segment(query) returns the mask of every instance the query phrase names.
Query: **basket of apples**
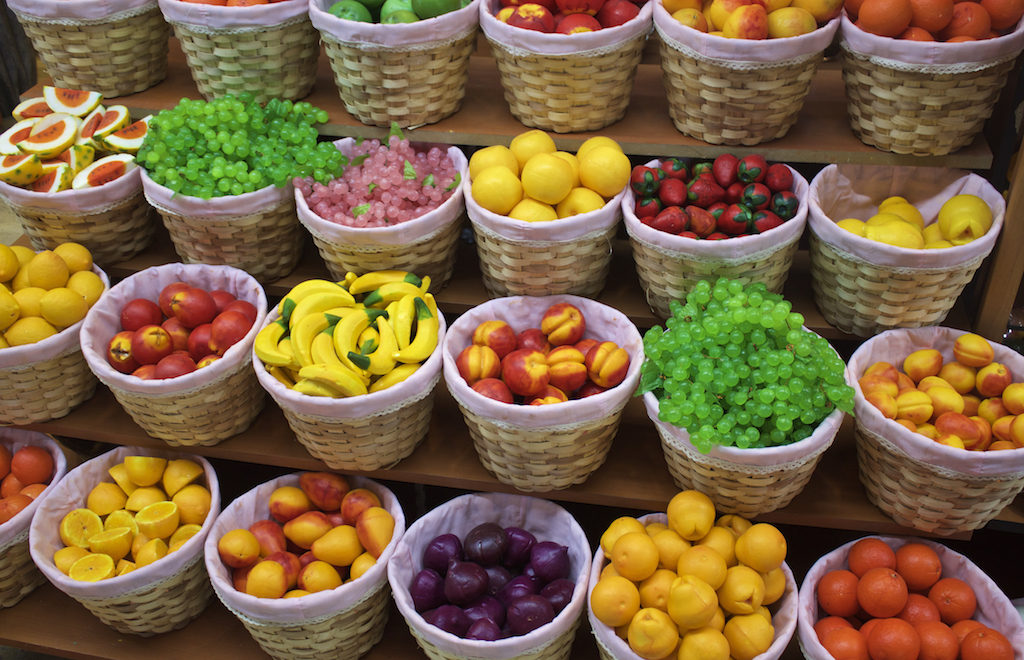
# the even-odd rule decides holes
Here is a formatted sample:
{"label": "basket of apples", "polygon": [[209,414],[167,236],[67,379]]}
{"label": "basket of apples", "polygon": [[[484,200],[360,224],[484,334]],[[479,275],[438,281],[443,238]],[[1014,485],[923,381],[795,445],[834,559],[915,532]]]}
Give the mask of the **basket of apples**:
{"label": "basket of apples", "polygon": [[631,96],[634,78],[651,25],[651,3],[622,0],[542,0],[526,3],[497,0],[482,0],[480,6],[480,25],[495,57],[504,93],[512,114],[526,126],[562,133],[600,130],[624,117]]}
{"label": "basket of apples", "polygon": [[386,569],[406,528],[401,504],[389,489],[369,479],[326,472],[305,472],[286,475],[259,485],[234,500],[217,518],[205,543],[205,564],[215,591],[226,607],[239,619],[265,652],[274,657],[314,660],[329,652],[339,657],[359,658],[382,638],[389,614],[390,594]]}
{"label": "basket of apples", "polygon": [[0,608],[12,607],[46,579],[33,563],[29,548],[29,524],[49,486],[56,484],[64,475],[67,469],[67,462],[61,446],[50,436],[35,432],[5,428],[0,430]]}
{"label": "basket of apples", "polygon": [[857,449],[860,478],[871,501],[899,524],[933,534],[946,536],[984,527],[1024,489],[1024,374],[1024,358],[1014,350],[991,342],[979,335],[942,327],[888,330],[864,342],[851,357],[848,371],[857,379],[855,409]]}
{"label": "basket of apples", "polygon": [[266,313],[266,297],[260,284],[245,272],[230,266],[176,263],[148,268],[122,280],[91,310],[84,321],[81,338],[82,350],[90,369],[105,384],[136,423],[149,434],[174,446],[213,445],[246,429],[263,406],[265,396],[251,365],[252,343]]}
{"label": "basket of apples", "polygon": [[637,328],[619,311],[586,298],[569,296],[499,298],[470,309],[452,324],[443,344],[443,369],[446,385],[461,409],[482,464],[500,480],[522,491],[550,491],[581,483],[606,460],[624,408],[637,385],[644,348]]}
{"label": "basket of apples", "polygon": [[808,216],[808,183],[796,170],[783,163],[768,163],[760,153],[739,157],[725,152],[711,161],[690,162],[679,158],[655,160],[632,168],[629,188],[621,203],[625,227],[629,236],[640,281],[652,311],[662,319],[670,317],[669,301],[683,299],[698,280],[727,277],[747,283],[762,282],[771,292],[781,293]]}

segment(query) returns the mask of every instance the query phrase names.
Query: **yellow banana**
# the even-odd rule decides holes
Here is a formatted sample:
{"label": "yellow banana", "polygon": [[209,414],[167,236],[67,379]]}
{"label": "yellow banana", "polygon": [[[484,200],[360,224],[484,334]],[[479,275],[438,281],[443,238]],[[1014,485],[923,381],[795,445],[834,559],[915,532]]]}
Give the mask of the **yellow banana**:
{"label": "yellow banana", "polygon": [[392,370],[376,379],[369,387],[369,392],[376,392],[385,389],[405,380],[422,365],[418,363],[396,365]]}
{"label": "yellow banana", "polygon": [[375,327],[371,325],[361,332],[356,343],[358,352],[363,355],[367,355],[375,350],[380,346],[380,340],[379,333]]}
{"label": "yellow banana", "polygon": [[321,313],[308,315],[300,319],[294,324],[291,335],[293,350],[299,366],[306,366],[313,363],[311,352],[311,345],[315,337],[326,329],[330,324],[327,315]]}
{"label": "yellow banana", "polygon": [[321,279],[312,279],[301,282],[290,290],[282,299],[278,305],[278,312],[280,317],[287,323],[295,306],[305,298],[317,292],[335,292],[339,290],[345,291],[340,285],[332,281]]}
{"label": "yellow banana", "polygon": [[359,367],[348,359],[349,351],[358,353],[357,340],[360,334],[370,325],[371,321],[378,316],[386,314],[383,310],[363,309],[346,316],[337,322],[333,335],[333,341],[336,353],[341,358],[342,362],[348,364],[352,370],[358,371]]}
{"label": "yellow banana", "polygon": [[340,391],[321,381],[309,379],[301,379],[296,381],[292,389],[305,395],[335,398],[340,398],[346,395]]}
{"label": "yellow banana", "polygon": [[425,276],[422,280],[422,285],[417,287],[408,282],[403,281],[389,282],[382,285],[378,288],[367,295],[362,301],[367,307],[384,308],[391,302],[399,299],[406,295],[417,295],[422,296],[427,290],[430,284],[430,280],[429,276]]}
{"label": "yellow banana", "polygon": [[432,314],[429,308],[422,298],[417,297],[414,301],[417,321],[415,335],[407,347],[397,351],[392,355],[397,362],[408,363],[422,362],[428,358],[437,346],[438,342],[439,322],[438,317]]}
{"label": "yellow banana", "polygon": [[347,289],[349,289],[350,285],[359,277],[355,272],[347,271],[343,279],[339,283]]}
{"label": "yellow banana", "polygon": [[295,384],[291,370],[285,367],[272,365],[266,367],[268,373],[281,383],[287,387],[292,388]]}
{"label": "yellow banana", "polygon": [[434,297],[431,293],[427,292],[422,296],[427,305],[431,312],[435,317],[439,317],[439,313],[438,308],[436,301]]}
{"label": "yellow banana", "polygon": [[254,340],[254,350],[257,356],[265,365],[286,366],[294,363],[293,356],[280,350],[279,343],[288,332],[287,326],[281,319],[277,319],[259,331]]}
{"label": "yellow banana", "polygon": [[360,276],[351,281],[348,288],[350,293],[355,294],[366,293],[372,291],[389,282],[403,281],[418,287],[423,283],[420,278],[414,274],[403,270],[380,270],[367,273]]}
{"label": "yellow banana", "polygon": [[350,306],[355,303],[353,296],[339,286],[335,286],[336,291],[324,292],[320,291],[313,293],[297,302],[290,315],[288,322],[290,327],[294,328],[297,322],[309,315],[316,314],[335,308],[342,308]]}
{"label": "yellow banana", "polygon": [[323,364],[345,366],[335,351],[333,343],[333,326],[330,325],[315,336],[310,345],[311,364],[321,363]]}
{"label": "yellow banana", "polygon": [[396,340],[400,349],[407,348],[412,339],[412,335],[414,327],[416,315],[415,308],[415,295],[409,295],[402,298],[398,301],[394,315],[389,317],[390,321],[395,332]]}
{"label": "yellow banana", "polygon": [[366,354],[349,352],[348,359],[371,375],[383,375],[395,368],[394,354],[398,351],[398,347],[393,330],[387,320],[378,317],[376,321],[379,337],[379,343],[375,350]]}
{"label": "yellow banana", "polygon": [[322,364],[314,364],[302,367],[299,372],[299,378],[310,380],[324,384],[341,392],[346,396],[355,396],[368,393],[367,386],[355,371],[348,368]]}

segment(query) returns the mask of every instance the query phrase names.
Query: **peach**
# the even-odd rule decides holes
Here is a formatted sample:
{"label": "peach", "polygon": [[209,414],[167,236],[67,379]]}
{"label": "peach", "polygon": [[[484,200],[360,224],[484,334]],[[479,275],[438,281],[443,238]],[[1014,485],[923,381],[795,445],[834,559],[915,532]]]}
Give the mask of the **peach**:
{"label": "peach", "polygon": [[247,529],[238,528],[229,531],[222,535],[217,544],[218,554],[226,566],[237,568],[254,565],[260,558],[260,544],[256,536]]}
{"label": "peach", "polygon": [[283,486],[274,490],[269,497],[268,506],[271,517],[278,522],[284,523],[312,509],[314,504],[300,487],[294,486]]}
{"label": "peach", "polygon": [[582,339],[586,329],[586,324],[583,312],[577,307],[567,302],[560,302],[549,307],[542,316],[540,329],[546,335],[549,342],[552,346],[558,346],[575,343]]}
{"label": "peach", "polygon": [[1014,443],[1017,447],[1024,447],[1024,414],[1015,416],[1010,424],[1009,431],[1009,440]]}
{"label": "peach", "polygon": [[898,405],[895,397],[881,392],[875,392],[865,397],[866,401],[874,406],[884,417],[891,419],[896,419],[898,412]]}
{"label": "peach", "polygon": [[573,392],[579,389],[587,380],[588,372],[584,362],[586,357],[575,346],[563,345],[555,348],[547,355],[547,361],[549,368],[549,383],[563,392]]}
{"label": "peach", "polygon": [[977,369],[955,361],[951,361],[943,364],[937,376],[944,380],[957,391],[962,394],[967,394],[974,389]]}
{"label": "peach", "polygon": [[876,391],[881,392],[893,397],[897,396],[899,392],[899,387],[897,381],[888,379],[878,374],[864,375],[859,379],[858,384],[864,396]]}
{"label": "peach", "polygon": [[991,362],[978,370],[976,380],[976,388],[979,394],[985,397],[1001,396],[1004,388],[1013,382],[1012,376],[1006,366],[1000,363],[995,362]]}
{"label": "peach", "polygon": [[455,363],[459,373],[471,388],[477,381],[487,378],[495,378],[501,373],[502,361],[494,350],[485,345],[472,344],[462,350],[456,358]]}
{"label": "peach", "polygon": [[246,579],[245,593],[260,598],[280,598],[288,591],[288,580],[284,566],[276,561],[268,560],[260,560],[250,571]]}
{"label": "peach", "polygon": [[131,355],[140,365],[149,364],[155,364],[173,352],[173,341],[168,331],[159,325],[148,325],[136,330],[133,334],[131,340]]}
{"label": "peach", "polygon": [[908,420],[914,424],[915,428],[910,430],[916,430],[916,426],[925,423],[932,417],[933,411],[932,401],[928,394],[915,389],[900,393],[895,399],[897,410],[896,417]]}
{"label": "peach", "polygon": [[998,440],[991,443],[988,448],[988,451],[994,451],[1014,449],[1017,448],[1012,442],[1004,440]]}
{"label": "peach", "polygon": [[988,340],[981,336],[973,333],[966,333],[959,336],[954,342],[953,351],[955,359],[965,365],[975,367],[984,367],[994,359],[994,350]]}
{"label": "peach", "polygon": [[531,349],[539,351],[546,355],[552,348],[545,334],[538,328],[529,328],[517,334],[517,350],[524,349]]}
{"label": "peach", "polygon": [[1001,401],[1007,412],[1003,414],[1019,414],[1024,413],[1024,383],[1010,383],[1004,389],[1001,395]]}
{"label": "peach", "polygon": [[392,515],[385,509],[381,507],[371,507],[361,514],[356,523],[356,530],[359,541],[362,545],[375,559],[379,558],[393,537],[395,521]]}
{"label": "peach", "polygon": [[575,344],[575,348],[581,352],[585,358],[589,351],[595,346],[601,342],[593,338],[584,338]]}
{"label": "peach", "polygon": [[963,394],[964,406],[963,414],[969,416],[974,416],[978,414],[978,410],[981,402],[981,398],[974,394]]}
{"label": "peach", "polygon": [[567,395],[559,389],[549,384],[544,391],[529,401],[529,405],[544,405],[564,402],[568,400]]}
{"label": "peach", "polygon": [[294,588],[297,584],[298,575],[302,567],[299,560],[298,556],[291,552],[285,550],[282,550],[271,553],[265,557],[266,560],[275,561],[281,564],[285,571],[286,581],[289,589]]}
{"label": "peach", "polygon": [[575,393],[575,398],[584,398],[602,393],[609,388],[602,387],[589,380]]}
{"label": "peach", "polygon": [[279,523],[269,519],[258,520],[251,524],[248,529],[255,537],[258,541],[260,548],[260,557],[266,557],[276,552],[285,550],[287,544],[287,540]]}
{"label": "peach", "polygon": [[319,560],[315,560],[304,566],[301,570],[298,579],[298,588],[312,593],[336,588],[343,583],[343,578],[337,569],[329,563]]}
{"label": "peach", "polygon": [[501,362],[501,378],[513,393],[522,396],[534,396],[542,392],[549,382],[549,370],[544,353],[534,349],[517,349],[506,356]]}
{"label": "peach", "polygon": [[610,341],[603,341],[591,349],[586,355],[585,361],[590,379],[597,385],[608,388],[616,386],[624,380],[630,365],[630,355],[625,349]]}
{"label": "peach", "polygon": [[215,300],[207,290],[197,287],[190,287],[176,292],[170,296],[169,304],[172,313],[168,315],[178,318],[186,328],[191,329],[203,324],[212,322],[217,313],[217,306]]}
{"label": "peach", "polygon": [[729,38],[766,39],[768,35],[768,24],[767,13],[764,6],[759,4],[749,4],[737,8],[731,12],[722,27],[723,35]]}
{"label": "peach", "polygon": [[1005,415],[992,422],[991,426],[992,434],[997,440],[1013,442],[1011,431],[1011,426],[1016,416],[1012,415]]}
{"label": "peach", "polygon": [[348,481],[340,475],[329,472],[304,472],[299,475],[299,487],[309,498],[313,505],[325,512],[334,511],[339,511],[343,497],[350,489]]}
{"label": "peach", "polygon": [[350,566],[353,561],[364,551],[355,527],[348,525],[342,525],[333,528],[314,541],[310,549],[316,559],[338,567]]}
{"label": "peach", "polygon": [[928,376],[937,376],[943,365],[943,359],[941,353],[935,349],[920,349],[913,352],[905,358],[902,366],[905,373],[913,380],[917,382]]}
{"label": "peach", "polygon": [[929,423],[917,425],[917,432],[922,435],[930,439],[934,440],[939,436],[933,424]]}
{"label": "peach", "polygon": [[526,3],[517,6],[507,19],[508,24],[521,28],[534,30],[539,32],[550,33],[554,31],[555,23],[554,17],[550,10],[540,4],[532,3]]}
{"label": "peach", "polygon": [[139,366],[138,361],[132,356],[131,349],[131,343],[134,331],[120,331],[113,336],[110,341],[107,348],[106,357],[108,364],[119,372],[129,374],[136,370]]}
{"label": "peach", "polygon": [[898,376],[901,372],[891,363],[884,361],[877,361],[869,366],[865,370],[862,376],[874,375],[878,375],[889,380],[897,380]]}
{"label": "peach", "polygon": [[978,416],[973,416],[969,418],[979,428],[979,440],[969,447],[965,441],[965,448],[977,451],[983,451],[988,448],[992,441],[992,434],[991,427],[988,421]]}
{"label": "peach", "polygon": [[981,432],[977,425],[968,417],[960,413],[947,412],[938,416],[934,423],[936,429],[940,438],[946,435],[954,435],[960,438],[966,448],[970,448],[980,442]]}
{"label": "peach", "polygon": [[486,378],[478,381],[471,386],[473,390],[484,396],[501,402],[510,404],[514,403],[514,397],[511,391],[503,381],[497,378]]}
{"label": "peach", "polygon": [[948,434],[944,435],[941,435],[934,440],[940,444],[941,444],[960,449],[965,449],[964,441],[956,435]]}
{"label": "peach", "polygon": [[364,488],[357,488],[349,491],[343,499],[340,510],[345,524],[354,525],[362,512],[374,506],[380,507],[381,503],[380,499],[374,492]]}
{"label": "peach", "polygon": [[472,338],[472,344],[486,346],[492,349],[498,356],[499,360],[517,347],[517,340],[515,332],[507,322],[499,320],[489,320],[481,323],[475,328]]}
{"label": "peach", "polygon": [[292,543],[302,549],[310,549],[313,543],[333,527],[326,514],[320,511],[310,510],[284,523],[283,530],[285,537]]}
{"label": "peach", "polygon": [[912,379],[907,375],[901,372],[900,372],[897,377],[898,392],[902,392],[909,389],[915,389],[915,385]]}
{"label": "peach", "polygon": [[926,392],[931,399],[933,404],[933,417],[937,417],[946,412],[950,412],[963,413],[964,407],[963,396],[950,387],[945,385],[930,387]]}

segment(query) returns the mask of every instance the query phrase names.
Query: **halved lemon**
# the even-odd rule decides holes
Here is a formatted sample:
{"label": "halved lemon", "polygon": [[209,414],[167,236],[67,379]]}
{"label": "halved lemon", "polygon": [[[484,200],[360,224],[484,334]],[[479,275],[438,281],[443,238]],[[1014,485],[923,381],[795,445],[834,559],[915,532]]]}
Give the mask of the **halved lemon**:
{"label": "halved lemon", "polygon": [[90,553],[74,562],[69,569],[68,576],[75,580],[89,582],[95,582],[115,576],[115,561],[107,554]]}
{"label": "halved lemon", "polygon": [[108,514],[104,521],[104,530],[109,530],[117,528],[126,528],[130,530],[133,536],[138,533],[138,526],[135,521],[135,517],[133,513],[125,509],[119,509]]}
{"label": "halved lemon", "polygon": [[120,576],[133,571],[136,567],[135,563],[126,559],[122,559],[118,561],[115,567],[116,576]]}
{"label": "halved lemon", "polygon": [[135,519],[140,532],[151,538],[168,539],[178,528],[180,519],[178,507],[174,502],[164,501],[148,505],[142,509],[136,514]]}
{"label": "halved lemon", "polygon": [[183,524],[173,533],[168,541],[168,551],[172,552],[178,549],[186,542],[197,534],[203,528],[198,524]]}
{"label": "halved lemon", "polygon": [[166,556],[168,551],[168,547],[165,541],[158,538],[154,538],[145,543],[134,556],[135,562],[137,568],[146,566]]}
{"label": "halved lemon", "polygon": [[60,571],[66,575],[69,573],[71,566],[75,561],[91,553],[88,549],[76,546],[66,546],[54,552],[54,561],[55,565]]}
{"label": "halved lemon", "polygon": [[167,464],[162,476],[162,485],[167,495],[173,497],[180,489],[194,481],[204,473],[203,467],[198,463],[189,459],[172,459]]}
{"label": "halved lemon", "polygon": [[109,482],[99,482],[88,492],[86,504],[87,508],[101,517],[106,516],[111,513],[118,510],[122,510],[127,500],[127,496],[117,484]]}
{"label": "halved lemon", "polygon": [[127,469],[123,462],[108,468],[108,473],[126,494],[130,495],[137,487],[128,476]]}
{"label": "halved lemon", "polygon": [[94,512],[86,508],[78,508],[69,512],[63,517],[59,526],[59,532],[62,542],[67,546],[74,546],[84,548],[89,548],[88,539],[103,530],[103,524],[99,516]]}
{"label": "halved lemon", "polygon": [[104,554],[109,556],[116,562],[128,555],[132,546],[133,534],[128,528],[120,527],[100,532],[89,538],[90,552]]}
{"label": "halved lemon", "polygon": [[149,505],[159,502],[164,501],[168,499],[161,489],[153,486],[136,488],[128,497],[124,507],[127,511],[137,512]]}
{"label": "halved lemon", "polygon": [[136,455],[136,456],[125,456],[124,463],[128,476],[135,485],[142,487],[153,486],[160,481],[168,460],[162,457]]}

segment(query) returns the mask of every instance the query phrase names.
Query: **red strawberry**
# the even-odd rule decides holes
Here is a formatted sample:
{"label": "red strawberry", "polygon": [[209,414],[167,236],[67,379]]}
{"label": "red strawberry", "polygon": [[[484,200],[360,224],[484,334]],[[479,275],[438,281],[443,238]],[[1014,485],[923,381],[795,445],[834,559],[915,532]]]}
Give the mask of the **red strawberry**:
{"label": "red strawberry", "polygon": [[794,179],[792,172],[789,167],[781,163],[774,163],[768,167],[765,177],[764,182],[773,192],[787,191],[792,190]]}
{"label": "red strawberry", "polygon": [[753,220],[751,210],[742,204],[730,204],[717,220],[717,224],[718,230],[734,236],[748,232]]}
{"label": "red strawberry", "polygon": [[656,229],[672,234],[676,234],[687,229],[689,219],[684,210],[678,206],[669,206],[661,211],[654,219],[650,226]]}
{"label": "red strawberry", "polygon": [[746,183],[757,182],[763,182],[767,171],[767,163],[764,157],[760,155],[749,155],[740,159],[738,164],[737,173],[738,179]]}
{"label": "red strawberry", "polygon": [[737,181],[737,175],[739,160],[734,154],[724,153],[715,158],[713,165],[713,173],[718,184],[726,189],[732,184]]}
{"label": "red strawberry", "polygon": [[771,211],[765,210],[758,210],[753,215],[753,227],[756,232],[763,233],[778,226],[782,225],[784,221]]}
{"label": "red strawberry", "polygon": [[638,218],[653,217],[657,215],[664,207],[659,198],[655,196],[651,197],[636,198],[634,213]]}
{"label": "red strawberry", "polygon": [[717,202],[721,201],[724,197],[725,191],[714,180],[712,176],[699,176],[690,182],[687,197],[691,204],[706,208]]}
{"label": "red strawberry", "polygon": [[667,178],[679,179],[686,182],[690,179],[690,170],[687,162],[680,158],[670,158],[665,160],[661,161],[660,168]]}
{"label": "red strawberry", "polygon": [[680,179],[670,178],[666,178],[661,184],[658,190],[658,197],[665,207],[676,206],[681,206],[686,202],[688,193],[686,183]]}
{"label": "red strawberry", "polygon": [[767,209],[771,202],[772,191],[765,185],[761,183],[750,183],[745,186],[741,195],[740,202],[745,205],[756,211]]}

